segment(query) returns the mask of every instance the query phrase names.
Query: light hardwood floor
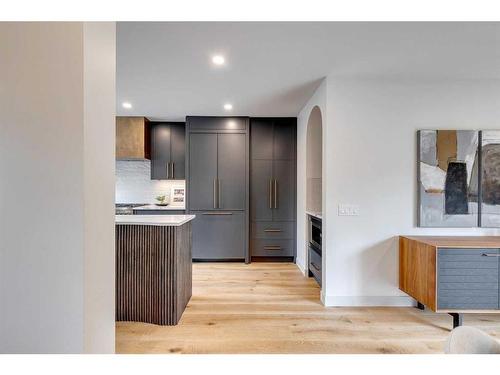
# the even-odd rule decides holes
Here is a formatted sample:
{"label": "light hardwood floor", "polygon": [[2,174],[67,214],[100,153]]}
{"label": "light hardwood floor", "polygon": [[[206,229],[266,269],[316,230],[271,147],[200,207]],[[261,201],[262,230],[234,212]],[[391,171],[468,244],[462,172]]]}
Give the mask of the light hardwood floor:
{"label": "light hardwood floor", "polygon": [[[303,276],[295,265],[287,263],[254,263],[247,265],[236,263],[203,263],[193,265],[193,296],[178,326],[158,326],[140,323],[120,322],[116,324],[116,353],[440,353],[451,326],[451,317],[413,308],[324,308],[319,301],[319,288],[313,280]],[[500,334],[500,315],[465,315],[464,324],[475,326],[498,338]]]}

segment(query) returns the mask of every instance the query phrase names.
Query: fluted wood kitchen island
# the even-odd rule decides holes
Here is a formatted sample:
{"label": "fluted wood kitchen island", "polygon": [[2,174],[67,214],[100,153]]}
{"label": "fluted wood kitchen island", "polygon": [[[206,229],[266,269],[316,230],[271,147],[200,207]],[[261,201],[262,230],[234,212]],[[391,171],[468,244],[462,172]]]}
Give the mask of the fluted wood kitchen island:
{"label": "fluted wood kitchen island", "polygon": [[116,215],[116,321],[134,321],[150,323],[161,325],[176,325],[180,319],[192,294],[192,239],[191,222],[195,215]]}

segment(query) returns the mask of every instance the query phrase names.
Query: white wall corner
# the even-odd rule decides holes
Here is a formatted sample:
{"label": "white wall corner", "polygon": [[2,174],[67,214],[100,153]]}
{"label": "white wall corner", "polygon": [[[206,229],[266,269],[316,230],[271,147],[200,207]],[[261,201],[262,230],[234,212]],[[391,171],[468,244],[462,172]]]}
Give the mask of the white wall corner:
{"label": "white wall corner", "polygon": [[296,265],[299,269],[302,274],[306,277],[308,276],[307,270],[303,264],[301,263],[296,263]]}
{"label": "white wall corner", "polygon": [[114,22],[87,22],[83,24],[84,68],[84,201],[85,233],[84,246],[84,352],[99,354],[115,352],[115,243],[114,238],[115,164],[115,117],[116,27]]}
{"label": "white wall corner", "polygon": [[321,303],[325,306],[327,306],[325,302],[326,300],[325,292],[324,289],[321,289],[320,294],[320,299]]}
{"label": "white wall corner", "polygon": [[326,122],[326,81],[324,78],[311,97],[300,111],[297,118],[297,208],[297,221],[296,226],[297,232],[296,243],[297,248],[296,263],[306,277],[307,275],[307,262],[308,264],[307,245],[308,241],[307,236],[306,199],[306,194],[307,188],[306,184],[307,174],[306,168],[307,140],[307,133],[308,121],[312,110],[316,105],[320,108],[324,125]]}

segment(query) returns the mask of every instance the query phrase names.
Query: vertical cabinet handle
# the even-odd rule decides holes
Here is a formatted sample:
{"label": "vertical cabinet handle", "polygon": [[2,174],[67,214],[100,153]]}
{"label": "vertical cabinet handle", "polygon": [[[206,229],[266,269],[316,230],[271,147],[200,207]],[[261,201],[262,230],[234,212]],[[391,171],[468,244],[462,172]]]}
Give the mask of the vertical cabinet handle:
{"label": "vertical cabinet handle", "polygon": [[272,203],[273,190],[272,183],[272,179],[270,179],[269,182],[269,208],[271,209],[273,208]]}
{"label": "vertical cabinet handle", "polygon": [[276,179],[274,181],[274,208],[277,209],[278,207],[278,183]]}
{"label": "vertical cabinet handle", "polygon": [[174,164],[172,161],[171,166],[171,179],[175,179],[174,168]]}
{"label": "vertical cabinet handle", "polygon": [[219,179],[217,179],[218,183],[218,188],[217,186],[218,194],[218,208],[221,208],[221,183]]}
{"label": "vertical cabinet handle", "polygon": [[169,167],[170,163],[168,161],[166,164],[166,179],[169,179]]}
{"label": "vertical cabinet handle", "polygon": [[216,204],[217,198],[217,180],[215,177],[213,180],[213,208],[216,209],[217,207],[217,202]]}

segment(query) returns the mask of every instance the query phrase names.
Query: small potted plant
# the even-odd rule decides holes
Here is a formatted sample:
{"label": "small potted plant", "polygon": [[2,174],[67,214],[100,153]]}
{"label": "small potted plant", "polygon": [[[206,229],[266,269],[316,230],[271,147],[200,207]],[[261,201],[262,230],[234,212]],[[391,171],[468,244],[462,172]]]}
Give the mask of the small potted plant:
{"label": "small potted plant", "polygon": [[156,205],[161,206],[166,206],[169,204],[166,201],[166,195],[160,195],[155,198],[158,203],[156,203]]}

